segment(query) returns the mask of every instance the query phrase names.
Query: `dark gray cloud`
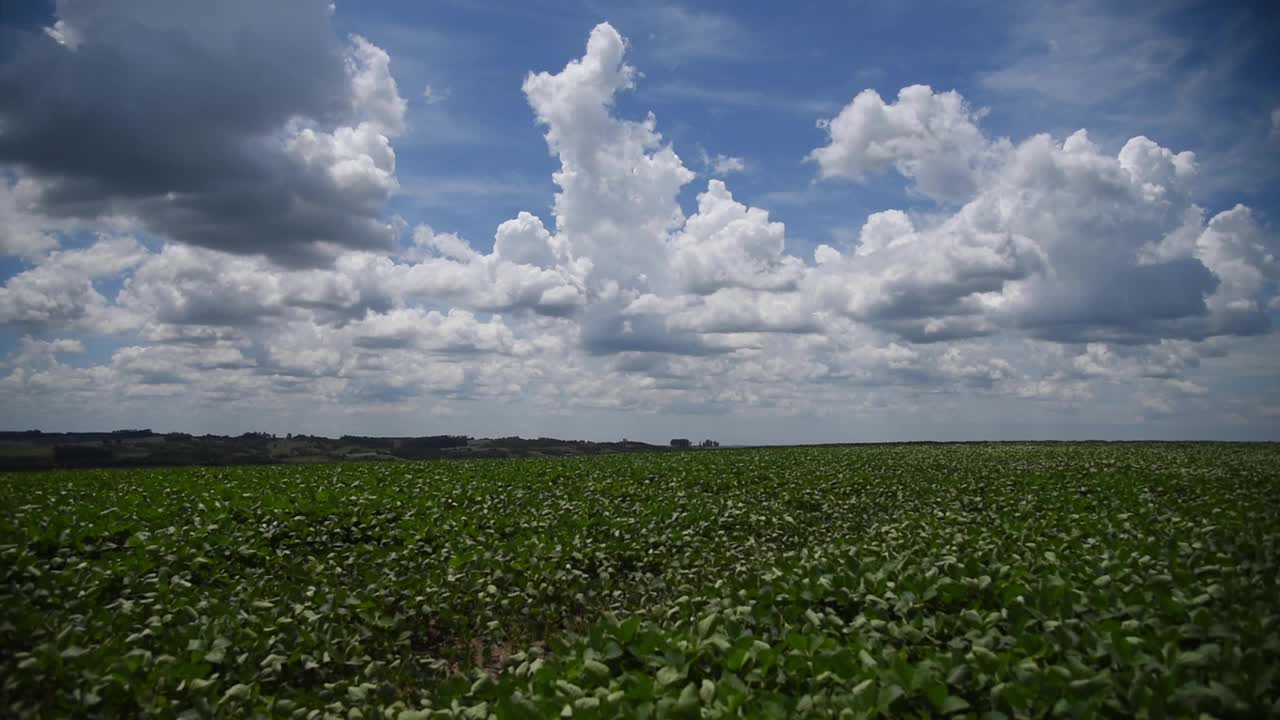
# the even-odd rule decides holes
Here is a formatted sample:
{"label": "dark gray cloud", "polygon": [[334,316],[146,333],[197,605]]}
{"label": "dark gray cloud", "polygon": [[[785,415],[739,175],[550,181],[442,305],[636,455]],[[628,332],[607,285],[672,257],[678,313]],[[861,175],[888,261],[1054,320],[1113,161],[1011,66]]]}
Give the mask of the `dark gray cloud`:
{"label": "dark gray cloud", "polygon": [[0,67],[0,161],[43,181],[42,210],[50,216],[91,220],[104,215],[136,216],[151,230],[181,241],[241,253],[261,253],[295,265],[318,262],[317,242],[350,247],[384,247],[394,235],[381,217],[383,195],[356,192],[333,181],[325,169],[288,151],[286,125],[300,118],[322,130],[353,124],[353,88],[344,59],[344,47],[332,29],[326,0],[233,1],[212,3],[132,0],[108,4],[74,1],[57,3],[58,24],[49,32],[12,32],[13,52]]}
{"label": "dark gray cloud", "polygon": [[621,353],[667,353],[677,355],[702,356],[727,352],[729,348],[712,345],[702,336],[696,333],[671,330],[660,316],[644,314],[624,315],[617,303],[602,303],[590,306],[582,315],[580,329],[582,346],[590,355],[609,355]]}
{"label": "dark gray cloud", "polygon": [[1184,258],[1158,264],[1130,267],[1096,267],[1089,279],[1075,278],[1075,284],[1053,284],[1043,289],[1037,304],[1025,310],[1018,321],[1036,337],[1061,342],[1106,341],[1124,343],[1155,342],[1162,338],[1202,339],[1210,334],[1206,300],[1218,286],[1218,280],[1198,259]]}

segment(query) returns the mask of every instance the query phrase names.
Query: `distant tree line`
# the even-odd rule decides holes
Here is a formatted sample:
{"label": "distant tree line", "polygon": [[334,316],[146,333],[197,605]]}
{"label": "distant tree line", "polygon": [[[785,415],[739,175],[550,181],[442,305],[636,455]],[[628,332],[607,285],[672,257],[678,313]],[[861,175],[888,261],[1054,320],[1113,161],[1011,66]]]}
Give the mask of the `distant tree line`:
{"label": "distant tree line", "polygon": [[[686,438],[675,438],[670,441],[670,447],[677,449],[687,449],[693,446],[692,441]],[[719,442],[709,439],[707,439],[698,444],[698,448],[714,448],[719,447]]]}
{"label": "distant tree line", "polygon": [[596,453],[656,450],[660,447],[636,441],[610,442],[511,437],[487,439],[460,435],[441,435],[421,437],[368,437],[347,435],[337,438],[296,434],[281,436],[265,432],[247,432],[232,436],[195,435],[179,432],[156,433],[147,428],[96,432],[48,433],[37,430],[21,431],[0,431],[0,471],[48,469],[58,467],[93,467],[270,464],[301,462],[383,461],[458,458],[583,455]]}

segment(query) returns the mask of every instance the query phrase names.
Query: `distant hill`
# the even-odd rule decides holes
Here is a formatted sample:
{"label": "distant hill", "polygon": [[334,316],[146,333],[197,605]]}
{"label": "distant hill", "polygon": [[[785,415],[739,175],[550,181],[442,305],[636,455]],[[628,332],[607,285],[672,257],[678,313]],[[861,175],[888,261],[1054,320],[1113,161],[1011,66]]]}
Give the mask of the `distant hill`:
{"label": "distant hill", "polygon": [[0,471],[39,470],[58,468],[315,463],[419,460],[423,459],[583,455],[592,454],[667,450],[671,448],[634,441],[596,442],[540,438],[473,438],[465,436],[387,437],[342,436],[338,439],[306,435],[275,436],[265,433],[247,433],[238,436],[194,435],[182,433],[154,433],[148,429],[84,433],[0,432]]}

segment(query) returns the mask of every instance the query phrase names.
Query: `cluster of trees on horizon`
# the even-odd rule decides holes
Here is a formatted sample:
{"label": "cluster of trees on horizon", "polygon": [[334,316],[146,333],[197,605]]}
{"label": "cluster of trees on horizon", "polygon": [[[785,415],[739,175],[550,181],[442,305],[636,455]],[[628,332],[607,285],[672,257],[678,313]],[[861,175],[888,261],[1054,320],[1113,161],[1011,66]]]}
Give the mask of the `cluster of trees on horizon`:
{"label": "cluster of trees on horizon", "polygon": [[[235,435],[222,435],[212,434],[196,435],[184,432],[166,432],[158,433],[149,428],[135,429],[119,429],[108,431],[56,431],[50,432],[34,429],[19,431],[0,431],[0,439],[23,440],[37,440],[43,438],[68,437],[90,437],[107,440],[116,440],[158,437],[177,439],[192,439],[201,437],[267,441],[281,439],[292,440],[319,439],[332,440],[329,436],[287,433],[281,438],[275,433],[250,431]],[[462,447],[478,439],[465,435],[397,436],[365,436],[344,434],[335,439],[342,442],[373,443],[410,443],[415,446],[437,448]],[[489,439],[493,442],[538,444],[555,443],[594,444],[585,440],[566,440],[548,437],[526,438],[519,436],[508,436]],[[694,442],[687,438],[673,438],[669,444],[671,448],[684,449],[695,447]],[[701,448],[716,448],[721,445],[717,440],[705,439],[695,446]],[[647,444],[623,438],[621,444]]]}
{"label": "cluster of trees on horizon", "polygon": [[[670,441],[670,447],[678,449],[688,449],[693,447],[692,441],[686,438],[675,438]],[[711,439],[707,439],[699,443],[697,447],[706,449],[719,447],[720,443]]]}

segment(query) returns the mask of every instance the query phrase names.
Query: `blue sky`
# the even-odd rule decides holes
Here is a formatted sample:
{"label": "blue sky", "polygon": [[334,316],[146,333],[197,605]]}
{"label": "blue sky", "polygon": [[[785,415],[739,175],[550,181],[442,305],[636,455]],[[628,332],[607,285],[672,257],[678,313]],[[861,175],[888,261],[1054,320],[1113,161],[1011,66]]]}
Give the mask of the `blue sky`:
{"label": "blue sky", "polygon": [[220,6],[136,1],[107,10],[82,2],[20,4],[0,12],[0,346],[0,427],[75,429],[139,426],[200,432],[278,431],[409,435],[454,432],[664,440],[673,433],[743,442],[1032,437],[1275,438],[1280,427],[1280,375],[1275,368],[1280,83],[1266,44],[1280,24],[1267,3],[678,3],[282,2],[265,11],[249,1]]}
{"label": "blue sky", "polygon": [[[390,50],[417,122],[398,156],[409,171],[419,168],[421,199],[405,198],[404,212],[429,211],[438,227],[455,229],[476,244],[491,240],[493,219],[551,202],[550,159],[518,86],[530,69],[558,67],[594,23],[608,20],[630,41],[630,61],[645,74],[634,90],[617,98],[620,114],[635,118],[654,111],[664,135],[697,170],[701,152],[750,158],[750,171],[734,179],[742,198],[767,205],[800,241],[829,242],[832,227],[901,202],[906,182],[892,174],[874,178],[855,193],[812,187],[813,171],[802,159],[823,138],[814,121],[833,115],[860,90],[872,88],[887,96],[917,82],[961,93],[976,106],[989,109],[983,127],[993,135],[1019,139],[1044,131],[1063,137],[1082,127],[1114,151],[1139,130],[1168,147],[1230,153],[1241,136],[1266,136],[1269,110],[1277,103],[1277,71],[1263,40],[1280,27],[1256,23],[1264,7],[1163,3],[1115,17],[1102,9],[1015,3],[719,3],[653,8],[646,4],[458,3],[435,4],[365,3],[335,18],[342,31],[360,33]],[[1216,202],[1275,203],[1264,187],[1235,187]],[[1130,43],[1147,43],[1157,67],[1133,78]],[[451,195],[462,193],[490,204],[479,218],[473,204],[455,208]],[[427,85],[447,101],[424,98]],[[1050,60],[1056,43],[1068,57]]]}

